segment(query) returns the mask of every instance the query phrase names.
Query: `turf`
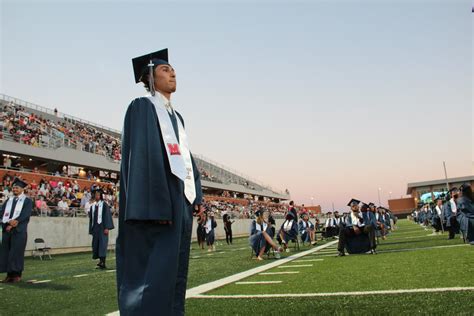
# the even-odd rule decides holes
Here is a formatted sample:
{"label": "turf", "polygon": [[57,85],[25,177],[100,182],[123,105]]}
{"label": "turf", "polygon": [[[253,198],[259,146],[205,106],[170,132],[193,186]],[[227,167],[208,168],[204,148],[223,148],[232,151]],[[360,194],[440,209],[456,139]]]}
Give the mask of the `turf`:
{"label": "turf", "polygon": [[[411,222],[401,221],[397,230],[379,244],[380,255],[353,255],[336,259],[334,247],[299,259],[311,259],[320,258],[324,261],[306,262],[313,267],[299,268],[300,274],[286,275],[249,276],[245,281],[282,280],[281,284],[255,286],[230,284],[205,294],[213,294],[304,293],[427,288],[463,286],[474,286],[474,247],[461,245],[461,239],[447,240],[447,234],[435,236]],[[17,313],[24,315],[42,314],[61,315],[73,313],[77,315],[100,315],[117,310],[115,278],[115,273],[95,270],[95,262],[90,257],[90,253],[65,255],[56,255],[52,261],[27,258],[25,262],[24,280],[52,280],[48,283],[36,284],[21,283],[17,285],[0,284],[0,301],[2,305],[2,315]],[[218,315],[269,314],[273,315],[286,314],[305,315],[322,313],[341,314],[471,314],[474,309],[473,291],[460,292],[377,295],[358,297],[330,297],[260,299],[188,299],[186,305],[188,315],[207,315],[211,312]],[[219,279],[267,263],[250,259],[250,251],[246,238],[235,239],[233,246],[218,244],[216,252],[209,253],[205,250],[196,249],[195,243],[191,252],[188,288]],[[110,253],[108,260],[109,269],[115,269],[114,254]],[[275,268],[268,271],[287,271],[292,269]],[[76,278],[72,276],[84,274],[88,276]],[[431,248],[455,245],[447,248]],[[307,250],[310,246],[305,246],[300,250]],[[304,264],[300,262],[287,264]]]}

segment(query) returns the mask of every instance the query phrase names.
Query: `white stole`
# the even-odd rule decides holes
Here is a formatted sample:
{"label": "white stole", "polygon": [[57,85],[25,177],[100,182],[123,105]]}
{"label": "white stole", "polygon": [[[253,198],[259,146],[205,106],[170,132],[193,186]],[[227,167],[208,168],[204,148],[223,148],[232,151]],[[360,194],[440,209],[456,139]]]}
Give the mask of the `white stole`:
{"label": "white stole", "polygon": [[205,228],[206,234],[209,234],[212,229],[212,219],[209,218],[206,223]]}
{"label": "white stole", "polygon": [[12,208],[13,202],[15,198],[14,196],[10,197],[7,203],[4,214],[2,219],[2,223],[6,224],[7,223],[11,220],[13,220],[19,217],[20,216],[23,205],[26,198],[25,194],[22,193],[22,194],[18,196],[18,200],[16,204],[12,218],[10,220],[10,215],[12,211]]}
{"label": "white stole", "polygon": [[160,93],[156,93],[155,96],[147,96],[155,107],[161,131],[162,137],[165,147],[171,171],[175,176],[184,181],[185,189],[185,195],[190,204],[193,204],[196,196],[193,167],[186,134],[183,125],[176,112],[174,112],[176,117],[180,142],[178,142],[169,114],[165,107],[164,98]]}
{"label": "white stole", "polygon": [[284,231],[286,231],[287,232],[291,230],[293,224],[293,220],[286,220],[283,226]]}
{"label": "white stole", "polygon": [[91,207],[92,207],[92,225],[94,224],[96,219],[94,218],[95,208],[98,204],[98,211],[97,220],[97,224],[101,225],[102,221],[103,203],[104,203],[102,200],[97,203],[98,202],[94,202]]}
{"label": "white stole", "polygon": [[263,222],[263,224],[259,224],[258,222],[254,222],[256,223],[256,231],[262,231],[262,227],[264,232],[265,230],[266,232],[266,230],[268,226],[266,222]]}
{"label": "white stole", "polygon": [[350,217],[351,215],[352,225],[355,226],[364,226],[364,224],[360,223],[360,217],[359,215],[354,213],[355,212],[351,212],[351,213]]}
{"label": "white stole", "polygon": [[451,198],[449,202],[450,202],[451,210],[452,213],[456,214],[457,212],[457,207],[455,202],[453,198]]}

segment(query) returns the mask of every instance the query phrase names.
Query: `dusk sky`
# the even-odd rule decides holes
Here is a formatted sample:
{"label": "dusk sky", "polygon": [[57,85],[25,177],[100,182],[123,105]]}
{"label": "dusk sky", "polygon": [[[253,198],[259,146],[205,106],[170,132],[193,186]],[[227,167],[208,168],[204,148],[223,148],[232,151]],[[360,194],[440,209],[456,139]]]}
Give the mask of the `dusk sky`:
{"label": "dusk sky", "polygon": [[473,24],[470,1],[447,0],[443,1],[202,1],[6,1],[1,2],[0,92],[15,97],[120,130],[126,109],[132,99],[145,94],[143,87],[134,83],[131,58],[167,47],[177,73],[178,89],[172,98],[173,105],[184,116],[192,150],[281,190],[288,188],[297,203],[311,204],[311,197],[327,211],[333,201],[336,209],[343,209],[351,197],[378,203],[377,191],[380,186],[382,203],[386,205],[388,197],[398,198],[406,193],[406,183],[444,178],[442,161],[446,161],[449,178],[473,174],[472,81]]}

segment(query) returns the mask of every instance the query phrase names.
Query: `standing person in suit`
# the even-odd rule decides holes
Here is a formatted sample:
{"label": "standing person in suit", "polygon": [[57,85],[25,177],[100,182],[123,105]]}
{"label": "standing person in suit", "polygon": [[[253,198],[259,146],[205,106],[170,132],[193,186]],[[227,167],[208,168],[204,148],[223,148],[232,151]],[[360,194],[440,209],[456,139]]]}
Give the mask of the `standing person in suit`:
{"label": "standing person in suit", "polygon": [[3,204],[0,213],[0,218],[2,221],[2,243],[0,247],[0,273],[7,273],[6,278],[1,282],[8,283],[16,283],[21,281],[22,273],[24,269],[24,256],[27,240],[27,228],[31,214],[33,205],[32,200],[25,195],[24,192],[27,183],[16,177],[12,185],[13,196],[9,198]]}
{"label": "standing person in suit", "polygon": [[99,259],[98,268],[102,269],[106,269],[106,259],[108,247],[109,231],[115,228],[114,226],[109,205],[103,200],[103,191],[99,188],[93,190],[94,202],[90,207],[89,216],[89,234],[92,235],[92,239],[93,259]]}

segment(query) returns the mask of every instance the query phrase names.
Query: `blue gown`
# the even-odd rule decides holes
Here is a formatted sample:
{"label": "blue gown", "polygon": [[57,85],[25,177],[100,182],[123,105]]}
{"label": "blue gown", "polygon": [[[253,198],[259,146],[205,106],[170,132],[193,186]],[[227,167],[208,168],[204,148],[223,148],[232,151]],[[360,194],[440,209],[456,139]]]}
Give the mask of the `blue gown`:
{"label": "blue gown", "polygon": [[[33,203],[27,196],[23,203],[22,210],[19,217],[15,220],[19,222],[17,227],[8,232],[5,231],[8,225],[2,223],[2,242],[0,248],[0,273],[17,274],[19,277],[24,269],[24,256],[27,240],[27,228],[31,215]],[[0,222],[3,217],[8,199],[2,206],[0,213]],[[12,213],[14,209],[12,206]]]}
{"label": "blue gown", "polygon": [[[298,230],[300,234],[302,242],[310,242],[309,235],[306,230],[307,226],[305,226],[304,221],[305,220],[300,220],[299,224],[298,225]],[[310,229],[314,229],[314,225],[308,220],[307,223],[308,224]]]}
{"label": "blue gown", "polygon": [[[257,223],[254,219],[251,224],[250,229],[249,243],[252,249],[258,257],[258,255],[263,247],[268,248],[269,245],[267,243],[262,233],[262,232],[264,228]],[[271,225],[268,225],[265,230],[270,237],[273,238],[273,231],[270,226]],[[259,225],[260,226],[260,230],[257,229],[257,225]]]}
{"label": "blue gown", "polygon": [[[163,141],[155,108],[149,98],[136,98],[129,106],[125,117],[122,138],[122,155],[120,180],[119,221],[118,235],[116,245],[118,302],[121,315],[156,315],[159,310],[159,315],[183,315],[189,259],[189,254],[192,226],[192,216],[194,205],[200,205],[202,198],[200,175],[192,158],[196,191],[196,198],[192,206],[186,199],[184,193],[184,182],[172,174]],[[179,140],[177,120],[178,118],[184,123],[180,115],[175,112],[170,116],[176,136]],[[159,221],[172,221],[171,225],[157,223]]]}
{"label": "blue gown", "polygon": [[460,197],[457,201],[458,204],[457,219],[460,225],[460,229],[466,241],[470,243],[474,243],[474,203],[469,199],[465,197]]}
{"label": "blue gown", "polygon": [[91,206],[89,213],[89,234],[92,235],[92,239],[93,259],[105,258],[107,254],[108,242],[108,235],[103,234],[105,229],[111,230],[114,229],[114,226],[110,209],[107,203],[103,202],[102,217],[102,221],[99,225],[95,217],[93,223],[93,215],[98,204]]}

